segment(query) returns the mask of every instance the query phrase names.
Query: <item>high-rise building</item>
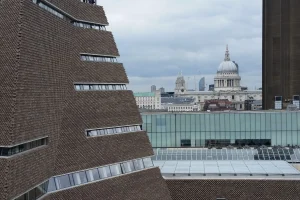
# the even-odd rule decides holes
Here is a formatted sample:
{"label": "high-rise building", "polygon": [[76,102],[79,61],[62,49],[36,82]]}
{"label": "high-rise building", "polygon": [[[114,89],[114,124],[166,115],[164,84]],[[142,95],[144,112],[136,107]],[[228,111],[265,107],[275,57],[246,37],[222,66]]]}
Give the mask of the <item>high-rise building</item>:
{"label": "high-rise building", "polygon": [[155,92],[156,90],[156,85],[152,85],[151,88],[151,92]]}
{"label": "high-rise building", "polygon": [[154,167],[151,160],[153,153],[146,131],[141,130],[142,119],[138,111],[132,91],[127,90],[128,79],[122,64],[117,61],[119,54],[112,33],[105,30],[108,23],[102,6],[95,5],[93,1],[67,0],[0,0],[0,36],[1,40],[0,53],[0,131],[0,199],[34,200],[39,199],[79,199],[83,200],[98,199],[170,199],[169,192],[158,168]]}
{"label": "high-rise building", "polygon": [[205,91],[205,77],[202,77],[199,82],[199,91]]}
{"label": "high-rise building", "polygon": [[163,87],[162,86],[159,90],[161,94],[164,93],[165,93],[165,88]]}
{"label": "high-rise building", "polygon": [[263,81],[263,109],[274,109],[275,95],[284,102],[288,102],[293,99],[293,95],[300,95],[300,35],[300,0],[263,0],[263,71],[262,69],[263,75],[262,79]]}
{"label": "high-rise building", "polygon": [[210,84],[209,87],[209,91],[214,91],[215,86],[213,85],[215,84]]}

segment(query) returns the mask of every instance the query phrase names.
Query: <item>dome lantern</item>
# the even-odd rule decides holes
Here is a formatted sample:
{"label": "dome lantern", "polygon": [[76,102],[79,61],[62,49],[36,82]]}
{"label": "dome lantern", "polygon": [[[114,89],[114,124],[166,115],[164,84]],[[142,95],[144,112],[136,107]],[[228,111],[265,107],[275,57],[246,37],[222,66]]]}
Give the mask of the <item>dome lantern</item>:
{"label": "dome lantern", "polygon": [[230,60],[230,56],[228,46],[227,44],[226,48],[224,61],[220,64],[218,69],[218,73],[238,73],[238,70],[236,64]]}

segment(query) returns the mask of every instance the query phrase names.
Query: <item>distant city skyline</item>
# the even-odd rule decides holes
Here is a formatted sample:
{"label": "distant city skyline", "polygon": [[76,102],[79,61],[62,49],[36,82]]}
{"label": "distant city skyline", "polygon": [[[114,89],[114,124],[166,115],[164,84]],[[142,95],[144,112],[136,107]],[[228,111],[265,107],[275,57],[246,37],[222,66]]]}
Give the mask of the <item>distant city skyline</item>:
{"label": "distant city skyline", "polygon": [[[124,0],[116,4],[108,0],[102,0],[100,4],[104,6],[109,22],[108,30],[113,31],[115,39],[118,44],[120,55],[119,61],[123,63],[130,80],[129,88],[136,92],[149,91],[150,86],[164,87],[168,91],[173,91],[178,72],[182,70],[184,77],[191,77],[189,86],[194,85],[193,78],[195,74],[198,81],[201,77],[205,77],[207,84],[213,84],[213,78],[220,63],[224,58],[224,47],[228,44],[232,55],[231,59],[239,63],[240,74],[243,78],[241,84],[252,89],[261,87],[262,73],[262,0],[245,1],[235,0],[228,0],[224,1],[216,0],[190,0],[189,4],[183,1],[175,0],[163,0],[165,1],[151,0],[138,1],[136,0]],[[155,11],[148,8],[155,7]]]}

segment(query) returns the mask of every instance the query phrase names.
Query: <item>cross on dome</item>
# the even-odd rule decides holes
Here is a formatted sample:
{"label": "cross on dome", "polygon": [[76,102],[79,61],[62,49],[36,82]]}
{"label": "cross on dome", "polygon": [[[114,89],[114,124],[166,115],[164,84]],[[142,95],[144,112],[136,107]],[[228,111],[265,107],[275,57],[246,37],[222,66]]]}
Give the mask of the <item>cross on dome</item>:
{"label": "cross on dome", "polygon": [[230,61],[230,56],[228,47],[228,43],[226,46],[226,49],[224,61]]}

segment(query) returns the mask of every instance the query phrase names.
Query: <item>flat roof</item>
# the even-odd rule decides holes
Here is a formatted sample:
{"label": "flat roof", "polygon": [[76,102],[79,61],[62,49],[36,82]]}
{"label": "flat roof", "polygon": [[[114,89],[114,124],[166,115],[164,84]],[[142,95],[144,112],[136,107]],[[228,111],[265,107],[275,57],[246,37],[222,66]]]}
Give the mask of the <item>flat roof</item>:
{"label": "flat roof", "polygon": [[299,171],[291,165],[285,161],[259,161],[255,160],[243,161],[223,161],[212,160],[208,161],[153,161],[154,165],[159,167],[163,176],[226,176],[243,176],[241,177],[250,176],[248,177],[257,176],[263,176],[261,177],[270,176],[279,176],[277,177],[286,176],[291,176],[295,178],[300,178],[300,171]]}
{"label": "flat roof", "polygon": [[241,110],[243,111],[235,110],[227,110],[225,111],[213,111],[209,112],[205,111],[201,111],[185,112],[165,112],[167,111],[159,112],[143,112],[140,114],[145,115],[160,115],[164,114],[164,115],[185,114],[191,114],[195,115],[204,114],[223,114],[221,113],[230,114],[247,114],[264,113],[295,113],[300,112],[299,110],[292,111],[286,110],[253,110],[255,111],[247,110]]}
{"label": "flat roof", "polygon": [[134,96],[137,97],[154,97],[155,95],[155,93],[151,92],[137,92],[139,93],[134,93]]}
{"label": "flat roof", "polygon": [[292,162],[300,162],[300,148],[290,148],[286,147],[280,148],[263,148],[258,148],[241,149],[235,148],[224,148],[220,149],[212,148],[211,149],[205,148],[154,148],[154,155],[151,160],[185,160],[189,161],[194,160],[280,160]]}

